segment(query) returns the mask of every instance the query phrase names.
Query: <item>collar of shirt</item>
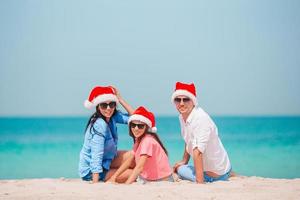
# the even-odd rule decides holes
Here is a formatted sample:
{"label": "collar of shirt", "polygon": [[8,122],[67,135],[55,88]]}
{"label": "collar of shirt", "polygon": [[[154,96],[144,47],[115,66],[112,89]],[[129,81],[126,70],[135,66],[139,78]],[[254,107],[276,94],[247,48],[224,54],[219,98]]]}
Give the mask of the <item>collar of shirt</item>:
{"label": "collar of shirt", "polygon": [[180,114],[180,118],[183,123],[187,125],[189,125],[193,119],[194,116],[197,108],[195,107],[194,107],[188,117],[186,121],[186,123],[184,120],[182,116],[182,114]]}

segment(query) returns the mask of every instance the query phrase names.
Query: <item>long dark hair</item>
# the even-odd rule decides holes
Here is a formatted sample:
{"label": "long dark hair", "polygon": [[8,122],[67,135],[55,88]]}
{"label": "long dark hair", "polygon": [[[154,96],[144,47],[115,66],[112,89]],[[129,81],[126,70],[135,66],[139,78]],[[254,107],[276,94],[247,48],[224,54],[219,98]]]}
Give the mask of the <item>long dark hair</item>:
{"label": "long dark hair", "polygon": [[129,134],[133,139],[133,141],[134,143],[139,142],[144,138],[147,134],[153,136],[154,138],[160,145],[163,149],[167,156],[168,154],[167,149],[165,148],[158,135],[155,133],[148,131],[149,130],[149,126],[145,124],[146,126],[145,132],[144,132],[142,136],[138,138],[138,142],[135,138],[133,132],[132,134],[131,126],[131,122],[129,125]]}
{"label": "long dark hair", "polygon": [[[87,130],[89,126],[90,128],[90,132],[91,130],[92,129],[94,124],[98,118],[102,118],[107,124],[109,122],[106,122],[106,117],[103,115],[102,114],[100,111],[99,106],[101,105],[97,105],[96,107],[96,111],[95,112],[89,119],[87,124],[85,128],[85,133]],[[115,108],[113,115],[110,117],[114,116],[117,111],[117,108]]]}

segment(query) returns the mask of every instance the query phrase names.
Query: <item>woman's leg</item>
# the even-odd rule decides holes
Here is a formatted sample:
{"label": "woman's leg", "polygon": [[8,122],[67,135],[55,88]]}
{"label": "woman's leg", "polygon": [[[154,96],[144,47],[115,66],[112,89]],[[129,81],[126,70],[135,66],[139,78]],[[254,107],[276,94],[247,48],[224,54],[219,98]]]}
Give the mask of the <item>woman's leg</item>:
{"label": "woman's leg", "polygon": [[[116,182],[119,183],[125,183],[131,174],[133,170],[132,169],[129,169],[125,170],[122,174],[117,177]],[[105,182],[106,181],[118,170],[116,169],[110,169],[107,173],[105,178]]]}
{"label": "woman's leg", "polygon": [[[117,155],[113,160],[110,167],[111,169],[115,169],[119,168],[124,161],[127,160],[128,156],[129,158],[130,152],[131,151],[127,151],[121,150],[122,151],[118,151]],[[131,170],[132,169],[135,167],[135,163],[134,160],[130,166]]]}

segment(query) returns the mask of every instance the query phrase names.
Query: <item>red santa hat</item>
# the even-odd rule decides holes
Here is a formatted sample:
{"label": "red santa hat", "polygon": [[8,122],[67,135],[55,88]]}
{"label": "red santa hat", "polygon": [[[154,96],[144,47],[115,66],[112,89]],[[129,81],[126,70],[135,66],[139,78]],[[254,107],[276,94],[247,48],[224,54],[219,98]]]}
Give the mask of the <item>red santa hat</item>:
{"label": "red santa hat", "polygon": [[135,110],[133,114],[129,117],[128,124],[132,121],[136,120],[144,123],[149,126],[150,130],[149,131],[156,133],[157,131],[157,129],[155,125],[155,117],[153,113],[148,111],[147,109],[142,106],[141,106]]}
{"label": "red santa hat", "polygon": [[117,103],[118,103],[118,99],[113,88],[114,87],[108,86],[107,87],[95,86],[90,93],[89,97],[86,101],[85,99],[84,106],[89,109],[90,109],[97,106],[99,104],[108,101],[113,101]]}
{"label": "red santa hat", "polygon": [[174,99],[178,96],[182,95],[186,96],[191,99],[194,105],[196,106],[198,104],[196,96],[196,89],[194,84],[193,83],[189,84],[181,83],[182,82],[177,82],[175,88],[175,90],[172,95],[172,102],[174,102]]}

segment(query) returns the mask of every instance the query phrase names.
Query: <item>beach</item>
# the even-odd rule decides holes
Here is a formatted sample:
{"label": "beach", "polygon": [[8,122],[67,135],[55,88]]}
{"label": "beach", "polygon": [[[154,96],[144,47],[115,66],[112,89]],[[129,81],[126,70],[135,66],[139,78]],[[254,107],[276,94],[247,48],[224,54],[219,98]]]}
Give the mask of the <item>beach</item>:
{"label": "beach", "polygon": [[[185,181],[181,181],[173,183],[159,182],[142,185],[138,183],[130,185],[118,185],[106,183],[90,184],[79,179],[77,170],[79,154],[84,136],[82,129],[86,122],[86,118],[0,118],[0,155],[2,162],[0,162],[0,200],[15,199],[31,199],[62,199],[66,200],[89,199],[130,200],[159,199],[186,200],[190,199],[211,200],[218,199],[222,200],[279,199],[300,199],[300,159],[299,155],[300,147],[300,118],[275,117],[275,118],[220,117],[215,119],[220,131],[225,146],[233,166],[233,171],[243,177],[230,177],[230,181],[210,183],[202,185],[198,185]],[[182,157],[183,141],[179,131],[180,129],[177,117],[158,117],[160,138],[164,141],[169,153],[171,166]],[[119,149],[130,149],[132,140],[127,134],[128,126],[119,126]]]}
{"label": "beach", "polygon": [[233,177],[228,181],[222,181],[198,185],[187,181],[181,181],[173,183],[167,182],[157,182],[144,184],[136,183],[129,185],[105,183],[90,184],[79,179],[68,179],[64,178],[54,179],[33,179],[11,180],[0,180],[0,199],[4,200],[15,199],[45,199],[49,200],[56,199],[63,199],[67,200],[76,199],[100,199],[104,200],[125,199],[165,199],[180,200],[185,199],[230,200],[241,199],[245,200],[256,199],[300,199],[300,179],[276,179],[257,177]]}

